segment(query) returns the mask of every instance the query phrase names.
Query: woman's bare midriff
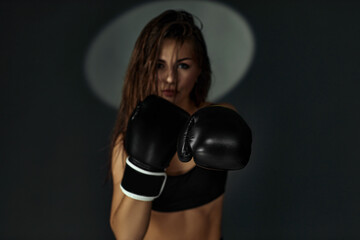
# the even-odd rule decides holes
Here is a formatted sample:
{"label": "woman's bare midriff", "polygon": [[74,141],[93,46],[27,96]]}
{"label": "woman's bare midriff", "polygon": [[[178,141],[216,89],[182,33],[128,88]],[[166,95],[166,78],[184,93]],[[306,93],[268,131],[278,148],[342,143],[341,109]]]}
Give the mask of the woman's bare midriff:
{"label": "woman's bare midriff", "polygon": [[144,239],[147,240],[159,240],[163,239],[170,240],[185,240],[183,239],[192,240],[202,240],[200,239],[209,240],[219,240],[221,236],[221,218],[222,214],[223,194],[220,197],[209,203],[199,207],[183,211],[173,212],[162,212],[152,211],[149,225],[147,233]]}
{"label": "woman's bare midriff", "polygon": [[[151,211],[151,217],[147,233],[144,239],[147,240],[159,240],[163,239],[170,240],[193,240],[191,239],[198,240],[219,240],[221,236],[221,223],[223,202],[224,196],[222,195],[211,202],[196,208],[181,211],[171,212],[163,212]],[[194,160],[184,163],[180,162],[176,154],[170,163],[170,165],[167,170],[167,175],[176,175],[183,174],[195,166]]]}

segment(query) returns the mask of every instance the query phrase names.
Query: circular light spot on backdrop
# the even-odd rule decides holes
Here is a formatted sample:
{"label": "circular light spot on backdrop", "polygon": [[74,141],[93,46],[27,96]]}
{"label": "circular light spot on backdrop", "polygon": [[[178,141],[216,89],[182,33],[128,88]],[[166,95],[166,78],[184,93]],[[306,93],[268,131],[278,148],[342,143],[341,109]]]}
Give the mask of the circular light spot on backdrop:
{"label": "circular light spot on backdrop", "polygon": [[213,72],[212,84],[208,98],[209,101],[215,101],[223,96],[239,83],[251,64],[254,53],[254,38],[251,30],[245,19],[237,12],[226,6],[220,3],[208,1],[159,1],[136,6],[120,15],[101,30],[90,46],[85,59],[85,75],[92,90],[101,100],[113,107],[117,108],[120,102],[123,81],[130,56],[136,40],[142,29],[151,19],[167,9],[183,9],[193,14],[201,20],[203,24],[203,32],[207,45]]}

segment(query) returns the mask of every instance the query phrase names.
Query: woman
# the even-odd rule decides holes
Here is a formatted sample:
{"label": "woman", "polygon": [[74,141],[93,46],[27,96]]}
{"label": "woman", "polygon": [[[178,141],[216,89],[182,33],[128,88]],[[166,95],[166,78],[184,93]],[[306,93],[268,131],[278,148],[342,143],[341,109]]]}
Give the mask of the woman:
{"label": "woman", "polygon": [[[221,220],[227,169],[239,169],[246,165],[249,153],[240,162],[232,149],[221,165],[218,161],[220,151],[207,150],[208,155],[198,154],[195,148],[190,151],[188,146],[194,147],[192,143],[187,142],[195,138],[187,134],[209,135],[211,140],[217,139],[221,130],[205,131],[208,127],[186,122],[195,116],[205,119],[212,119],[216,122],[221,114],[226,114],[230,111],[230,122],[234,112],[228,104],[223,105],[220,110],[205,101],[211,83],[211,68],[204,39],[200,29],[196,26],[192,15],[184,11],[167,10],[149,22],[142,31],[135,45],[126,74],[122,98],[112,141],[111,170],[113,182],[113,197],[111,206],[110,225],[117,239],[221,239]],[[233,123],[214,123],[228,128]],[[206,148],[207,139],[203,141],[203,146],[198,147],[201,151]],[[154,191],[148,197],[145,192],[154,187]],[[175,154],[177,141],[179,134],[178,151],[179,155]],[[249,131],[247,125],[240,119],[245,126],[248,139]],[[142,124],[148,124],[145,131],[141,128]],[[212,109],[209,111],[199,111],[199,109]],[[155,94],[159,97],[147,97]],[[164,132],[164,136],[157,132]],[[185,131],[182,126],[187,126]],[[235,115],[235,119],[241,118]]]}

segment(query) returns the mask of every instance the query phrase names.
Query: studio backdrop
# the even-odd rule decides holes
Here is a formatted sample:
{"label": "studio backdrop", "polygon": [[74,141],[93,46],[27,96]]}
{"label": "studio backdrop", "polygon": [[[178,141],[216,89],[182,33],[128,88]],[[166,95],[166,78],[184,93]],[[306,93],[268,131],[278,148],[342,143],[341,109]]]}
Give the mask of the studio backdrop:
{"label": "studio backdrop", "polygon": [[124,74],[134,42],[141,29],[148,20],[167,8],[185,9],[195,14],[202,23],[213,69],[213,81],[208,101],[227,102],[235,106],[253,130],[253,149],[248,166],[242,170],[230,172],[226,188],[222,227],[224,239],[359,239],[360,206],[359,182],[360,106],[359,59],[360,53],[359,2],[349,1],[227,1],[94,1],[1,1],[0,6],[0,70],[1,126],[0,165],[0,239],[114,239],[109,224],[110,205],[112,194],[112,182],[106,182],[109,143],[121,95]]}

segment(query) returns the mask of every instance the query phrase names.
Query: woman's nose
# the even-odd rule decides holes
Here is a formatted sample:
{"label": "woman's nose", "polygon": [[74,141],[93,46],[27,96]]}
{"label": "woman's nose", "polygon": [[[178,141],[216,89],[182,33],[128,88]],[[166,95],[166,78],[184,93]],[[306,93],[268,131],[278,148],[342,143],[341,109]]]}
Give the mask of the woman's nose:
{"label": "woman's nose", "polygon": [[175,78],[174,74],[172,70],[169,70],[168,72],[165,80],[167,81],[165,82],[172,84],[170,83],[175,83]]}

